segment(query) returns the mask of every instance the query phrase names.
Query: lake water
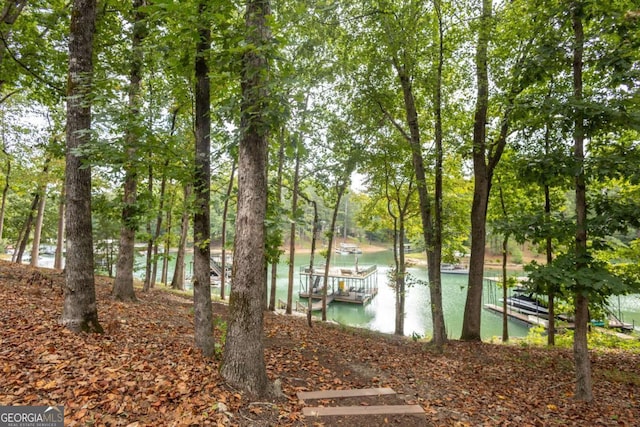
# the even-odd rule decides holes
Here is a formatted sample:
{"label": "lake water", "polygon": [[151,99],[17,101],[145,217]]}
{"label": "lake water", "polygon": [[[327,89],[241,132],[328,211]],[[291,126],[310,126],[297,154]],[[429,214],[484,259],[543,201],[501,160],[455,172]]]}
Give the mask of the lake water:
{"label": "lake water", "polygon": [[[393,261],[391,250],[357,255],[359,268],[363,270],[369,265],[378,265],[378,294],[367,305],[333,302],[327,307],[327,318],[341,324],[365,328],[387,333],[393,333],[395,328],[395,295],[393,289],[387,285],[387,274]],[[442,275],[442,295],[446,329],[449,337],[455,339],[459,338],[462,328],[464,307],[466,299],[468,275],[464,274],[446,274]],[[407,289],[405,307],[405,335],[410,336],[414,333],[422,336],[431,335],[432,327],[429,288],[425,285],[415,285]],[[502,316],[483,308],[481,320],[481,335],[484,340],[496,336],[502,336]],[[620,303],[620,313],[626,322],[633,322],[640,327],[640,295],[619,297]],[[288,282],[288,265],[282,261],[278,267],[276,298],[286,301]],[[296,255],[294,274],[294,301],[299,300],[300,278],[298,273],[301,267],[309,264],[309,254]],[[488,303],[498,304],[502,291],[500,287],[485,281],[483,295],[483,304]],[[529,326],[519,321],[510,319],[508,323],[510,337],[524,337],[528,332]],[[354,268],[356,255],[347,255],[333,254],[332,259],[332,266]],[[426,266],[409,268],[409,273],[418,279],[426,282],[427,278]],[[618,312],[618,297],[613,297],[612,308]],[[500,273],[496,271],[487,271],[485,275],[489,277],[497,277]],[[317,256],[313,264],[323,264],[324,259]],[[219,293],[219,287],[212,291]],[[300,300],[306,304],[306,299]],[[313,314],[319,318],[320,314]]]}
{"label": "lake water", "polygon": [[[333,302],[327,308],[327,318],[341,324],[366,328],[387,333],[393,333],[395,328],[395,293],[388,283],[387,274],[393,262],[391,250],[357,255],[359,268],[363,269],[371,265],[378,265],[378,293],[367,305]],[[443,307],[448,337],[459,338],[461,331],[468,279],[466,274],[442,274],[442,285]],[[417,334],[422,336],[431,335],[432,327],[429,288],[425,285],[410,286],[406,292],[405,311],[405,335]],[[483,339],[502,335],[502,319],[499,315],[483,310],[481,331]],[[278,272],[277,297],[286,301],[288,267],[280,264]],[[345,255],[335,254],[332,258],[332,266],[354,267],[356,255]],[[528,327],[520,322],[509,321],[509,331],[511,336],[523,336],[527,334]],[[426,283],[427,272],[425,267],[413,267],[407,272]],[[296,274],[299,269],[298,265],[308,265],[308,255],[300,255],[296,260]],[[297,299],[300,282],[297,273],[294,285],[294,299]],[[495,289],[485,289],[485,298],[490,299]]]}
{"label": "lake water", "polygon": [[[327,308],[327,318],[341,324],[365,328],[387,333],[393,333],[395,326],[395,294],[387,284],[387,274],[393,261],[392,252],[390,250],[357,255],[359,269],[363,269],[371,265],[377,265],[378,294],[367,305],[333,302]],[[442,292],[445,321],[448,337],[458,339],[461,332],[468,278],[466,274],[442,274]],[[407,289],[405,308],[405,335],[417,334],[422,336],[431,335],[432,327],[429,288],[425,285],[415,285]],[[636,327],[640,327],[640,295],[629,295],[611,298],[611,308],[627,322],[634,322]],[[481,323],[481,335],[483,339],[502,335],[502,316],[483,309]],[[277,298],[286,301],[288,282],[288,258],[283,257],[278,267],[277,282]],[[299,275],[300,267],[309,264],[309,254],[296,255],[294,275],[294,301],[299,300],[300,279]],[[502,291],[500,287],[484,282],[483,303],[497,303]],[[333,254],[332,259],[332,266],[354,268],[356,255],[347,255]],[[509,320],[509,333],[511,337],[525,336],[528,331],[528,326],[516,320]],[[427,274],[425,267],[411,267],[408,272],[416,278],[426,282]],[[136,259],[136,270],[144,274],[144,258],[140,255]],[[192,271],[191,255],[187,254],[185,273],[189,277]],[[46,267],[53,264],[53,260],[43,256],[40,260],[40,265]],[[487,271],[486,276],[495,277],[500,273],[496,271]],[[315,265],[322,264],[324,259],[316,255]],[[170,262],[169,279],[173,273],[173,262]],[[211,292],[217,295],[220,291],[219,287],[214,287]],[[306,305],[306,298],[302,300]]]}

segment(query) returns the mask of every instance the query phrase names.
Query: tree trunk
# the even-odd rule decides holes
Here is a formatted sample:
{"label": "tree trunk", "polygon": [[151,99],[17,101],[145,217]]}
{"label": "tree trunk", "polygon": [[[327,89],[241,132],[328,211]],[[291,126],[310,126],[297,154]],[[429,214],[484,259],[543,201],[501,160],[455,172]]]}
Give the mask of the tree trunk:
{"label": "tree trunk", "polygon": [[477,95],[474,120],[473,137],[474,190],[471,214],[471,247],[468,286],[461,337],[462,340],[473,341],[481,341],[481,311],[483,287],[485,246],[486,242],[486,218],[490,186],[489,169],[486,162],[486,128],[488,105],[488,81],[487,54],[492,14],[492,0],[482,0],[482,14],[475,60],[477,84]]}
{"label": "tree trunk", "polygon": [[[507,272],[508,250],[509,233],[505,232],[503,237],[502,246],[502,296],[503,300],[502,327],[502,342],[508,342],[509,338],[508,325],[508,314],[507,295],[508,283]],[[499,198],[504,221],[508,223],[509,217],[506,205],[502,185],[499,188]]]}
{"label": "tree trunk", "polygon": [[129,170],[125,172],[124,193],[123,199],[124,203],[121,217],[122,221],[119,240],[119,251],[116,266],[116,274],[113,285],[112,294],[115,299],[125,301],[135,301],[136,299],[133,283],[134,249],[136,224],[136,209],[135,204],[136,194],[136,181],[135,172]]}
{"label": "tree trunk", "polygon": [[[151,279],[152,249],[153,251],[153,236],[151,226],[151,219],[149,218],[146,223],[146,232],[148,237],[146,246],[145,267],[145,273],[143,285],[143,292],[148,292],[153,286]],[[151,201],[153,198],[153,166],[151,160],[152,154],[149,153],[148,167],[147,190]]]}
{"label": "tree trunk", "polygon": [[446,333],[442,305],[440,277],[440,257],[434,251],[434,235],[430,196],[428,190],[425,170],[417,111],[410,78],[403,66],[394,57],[394,65],[402,88],[406,117],[406,121],[410,131],[408,137],[412,153],[412,160],[415,172],[418,191],[423,232],[426,247],[430,293],[432,300],[431,308],[433,323],[433,342],[437,349],[441,350],[446,340]]}
{"label": "tree trunk", "polygon": [[44,218],[44,212],[46,201],[46,184],[41,186],[39,190],[40,194],[40,198],[37,209],[37,212],[34,230],[34,235],[32,243],[31,258],[30,265],[34,267],[38,267],[39,250],[41,239],[43,222]]}
{"label": "tree trunk", "polygon": [[93,71],[92,57],[95,28],[96,0],[74,0],[71,18],[69,45],[69,73],[67,91],[66,158],[65,190],[66,194],[66,227],[67,228],[65,282],[63,287],[64,301],[61,323],[73,332],[104,332],[98,320],[95,291],[91,210],[91,169],[86,158],[78,156],[78,150],[90,142],[91,126],[91,79]]}
{"label": "tree trunk", "polygon": [[[591,372],[591,366],[588,349],[587,337],[589,317],[588,304],[588,290],[585,284],[578,281],[575,288],[575,325],[573,350],[574,354],[576,374],[576,382],[575,399],[582,401],[589,402],[593,400]],[[575,109],[574,140],[574,157],[577,173],[575,178],[576,230],[575,244],[576,256],[576,268],[578,272],[582,269],[589,268],[586,261],[587,253],[587,230],[586,187],[584,169],[584,139],[585,135],[583,107],[576,104]],[[574,2],[571,6],[571,15],[574,34],[573,61],[573,77],[574,103],[579,104],[583,98],[583,82],[582,78],[584,39],[582,19],[582,5],[578,2]]]}
{"label": "tree trunk", "polygon": [[503,305],[502,328],[502,342],[508,342],[509,338],[508,325],[508,319],[507,290],[508,286],[507,273],[507,267],[508,245],[509,235],[505,234],[502,244],[502,291]]}
{"label": "tree trunk", "polygon": [[184,284],[185,274],[185,255],[187,238],[189,226],[189,207],[190,203],[189,199],[191,195],[192,189],[191,185],[184,185],[184,194],[183,209],[181,221],[180,235],[173,278],[171,284],[172,289],[184,290],[185,288]]}
{"label": "tree trunk", "polygon": [[223,301],[225,298],[226,276],[227,266],[226,268],[227,261],[226,256],[227,234],[227,225],[228,211],[232,190],[233,190],[234,178],[236,170],[236,161],[234,157],[232,164],[232,168],[226,193],[223,210],[222,221],[221,255],[221,284],[220,297]]}
{"label": "tree trunk", "polygon": [[397,243],[398,259],[396,263],[396,307],[395,334],[402,336],[404,335],[405,312],[405,303],[406,269],[404,243],[405,236],[404,225],[404,221],[401,214],[399,220],[399,224]]}
{"label": "tree trunk", "polygon": [[23,226],[19,234],[18,240],[16,244],[16,250],[14,254],[13,261],[17,263],[21,263],[24,254],[31,230],[32,225],[33,221],[34,212],[37,208],[40,198],[40,194],[36,193],[34,197],[28,213]]}
{"label": "tree trunk", "polygon": [[65,228],[65,188],[63,184],[60,195],[60,199],[58,207],[58,220],[57,231],[56,248],[54,258],[54,269],[63,269],[63,255]]}
{"label": "tree trunk", "polygon": [[[162,271],[161,276],[161,281],[165,286],[168,285],[168,269],[170,246],[171,244],[172,215],[175,199],[174,195],[174,191],[172,191],[166,214],[166,232],[164,240],[163,255]],[[170,181],[170,187],[173,187],[173,181]]]}
{"label": "tree trunk", "polygon": [[[309,264],[309,271],[313,273],[314,266],[314,262],[315,252],[318,230],[319,221],[318,220],[318,213],[317,204],[315,201],[311,201],[314,211],[314,219],[312,231],[312,235],[310,255]],[[309,298],[307,308],[307,323],[310,328],[312,327],[312,300],[313,299]]]}
{"label": "tree trunk", "polygon": [[247,0],[246,19],[246,46],[252,47],[243,54],[241,80],[242,96],[238,175],[238,200],[232,286],[229,304],[229,321],[221,374],[232,386],[239,387],[253,395],[260,397],[271,395],[273,390],[268,381],[264,357],[263,330],[263,305],[266,282],[265,267],[265,227],[267,196],[267,153],[269,124],[264,108],[267,100],[268,64],[265,50],[271,36],[267,21],[270,10],[269,0]]}
{"label": "tree trunk", "polygon": [[162,229],[163,212],[167,178],[166,173],[169,161],[167,159],[164,164],[162,180],[161,181],[159,198],[160,198],[158,210],[156,218],[156,225],[153,237],[153,247],[151,279],[152,284],[156,283],[158,260],[159,239]]}
{"label": "tree trunk", "polygon": [[[34,242],[38,241],[37,246],[39,246],[40,237],[42,224],[40,214],[44,215],[44,199],[46,192],[46,183],[44,184],[38,184],[31,208],[25,221],[23,228],[20,233],[18,241],[16,245],[17,249],[15,256],[15,262],[21,263],[30,235],[35,213],[37,212],[36,217],[36,229],[34,232]],[[42,176],[46,177],[49,170],[50,157],[46,157],[42,172]],[[39,252],[37,248],[36,251],[35,261],[31,259],[30,264],[33,266],[37,266],[37,260]],[[38,220],[40,225],[40,230],[38,230]],[[33,246],[32,247],[32,256],[34,251]]]}
{"label": "tree trunk", "polygon": [[[548,326],[547,345],[551,346],[555,346],[555,290],[554,285],[548,284],[547,294],[548,298],[548,309],[549,313],[548,322]],[[550,189],[548,185],[544,185],[545,197],[545,220],[548,225],[551,219],[551,210]],[[553,257],[552,236],[548,235],[546,238],[546,261],[549,266],[552,263]]]}
{"label": "tree trunk", "polygon": [[[328,279],[333,248],[335,229],[339,207],[344,193],[346,189],[346,183],[338,185],[336,203],[333,210],[330,228],[325,269],[323,278],[322,297],[322,321],[327,321],[327,316],[326,312],[327,306]],[[310,300],[311,298],[311,291],[310,293]],[[346,226],[346,220],[345,222],[345,228]]]}
{"label": "tree trunk", "polygon": [[287,300],[286,314],[292,314],[294,276],[295,262],[294,264],[295,256],[296,228],[298,201],[299,176],[300,166],[300,151],[298,148],[299,141],[295,141],[295,163],[293,180],[292,199],[291,214],[289,260],[288,277]]}
{"label": "tree trunk", "polygon": [[443,142],[442,119],[442,77],[444,61],[444,27],[440,5],[440,1],[436,0],[434,4],[438,19],[438,61],[436,75],[436,87],[434,99],[435,120],[434,128],[436,159],[434,192],[433,233],[431,245],[431,255],[428,261],[429,269],[430,296],[432,312],[433,336],[432,342],[438,351],[442,352],[447,338],[442,299],[442,280],[441,276],[442,242],[443,180]]}
{"label": "tree trunk", "polygon": [[[282,186],[283,172],[285,148],[285,144],[284,129],[281,128],[279,134],[278,166],[276,180],[276,185],[277,185],[275,198],[278,205],[282,204]],[[271,285],[268,310],[270,311],[274,311],[276,307],[277,274],[280,254],[278,257],[278,262],[273,262],[271,266],[271,278],[270,276]]]}
{"label": "tree trunk", "polygon": [[135,233],[138,225],[137,212],[137,197],[138,161],[137,157],[139,133],[140,111],[140,98],[143,60],[143,50],[141,44],[145,34],[144,16],[140,9],[143,4],[143,0],[133,0],[134,18],[132,40],[132,53],[130,65],[130,80],[128,94],[129,121],[124,136],[127,159],[124,163],[123,204],[119,242],[119,251],[116,266],[116,275],[113,286],[112,294],[115,299],[125,301],[135,301],[136,299],[133,283]]}
{"label": "tree trunk", "polygon": [[[208,59],[211,41],[210,23],[206,18],[199,22],[198,33],[199,37],[196,54],[195,69],[196,86],[195,93],[195,110],[196,141],[194,188],[195,202],[194,225],[194,273],[193,278],[194,300],[195,340],[196,347],[200,349],[204,357],[213,357],[215,349],[215,343],[213,333],[213,326],[210,273],[211,269],[211,258],[210,203],[210,134],[211,130],[210,115],[210,87]],[[200,17],[206,16],[208,1],[203,0],[199,2]]]}
{"label": "tree trunk", "polygon": [[[9,183],[10,181],[11,165],[11,161],[9,157],[7,157],[6,163],[5,184],[3,188],[2,194],[2,198],[0,206],[0,242],[4,241],[3,240],[3,235],[5,212],[6,203],[8,192],[10,187]],[[4,134],[3,137],[4,140]]]}
{"label": "tree trunk", "polygon": [[[548,320],[547,346],[555,346],[555,286],[549,282],[547,284],[548,308],[549,313]],[[550,230],[551,218],[551,207],[550,186],[545,182],[544,187],[545,202],[544,207],[544,220],[548,230]],[[547,265],[551,264],[553,260],[553,254],[552,235],[549,233],[546,237],[545,248]],[[550,156],[550,123],[545,123],[545,155],[546,157]]]}

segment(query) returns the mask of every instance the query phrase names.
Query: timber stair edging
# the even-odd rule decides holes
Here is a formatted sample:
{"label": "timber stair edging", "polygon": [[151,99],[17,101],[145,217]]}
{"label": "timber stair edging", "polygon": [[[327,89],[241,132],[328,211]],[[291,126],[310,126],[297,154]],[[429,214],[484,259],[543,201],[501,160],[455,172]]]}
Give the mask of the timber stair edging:
{"label": "timber stair edging", "polygon": [[[374,405],[319,407],[303,407],[303,415],[309,417],[332,416],[365,415],[400,415],[425,414],[424,409],[419,405]],[[298,392],[297,396],[301,401],[308,400],[333,399],[359,397],[373,397],[387,395],[396,395],[396,393],[392,388],[383,388],[350,389],[338,390],[326,390],[306,392]]]}

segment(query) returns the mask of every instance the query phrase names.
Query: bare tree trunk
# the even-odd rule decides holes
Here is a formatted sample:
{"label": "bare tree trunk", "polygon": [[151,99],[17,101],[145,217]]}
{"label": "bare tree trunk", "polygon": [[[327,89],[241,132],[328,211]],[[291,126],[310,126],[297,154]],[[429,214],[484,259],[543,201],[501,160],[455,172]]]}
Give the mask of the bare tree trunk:
{"label": "bare tree trunk", "polygon": [[[15,254],[15,262],[21,263],[29,238],[34,219],[34,214],[36,214],[36,229],[40,213],[44,214],[44,205],[41,206],[46,192],[46,182],[38,184],[34,198],[18,240],[17,247],[17,253]],[[42,176],[46,177],[48,174],[50,159],[48,156],[45,160],[42,172]],[[33,266],[37,266],[37,260],[39,252],[37,249],[36,254],[36,260],[34,265],[33,257],[30,263]],[[39,245],[40,235],[34,236],[34,240],[38,239],[38,247]],[[37,233],[39,234],[42,230],[36,230],[34,234]],[[40,229],[42,225],[40,221]]]}
{"label": "bare tree trunk", "polygon": [[236,160],[234,159],[232,163],[232,168],[226,193],[223,210],[223,217],[221,247],[221,269],[222,271],[220,296],[223,301],[225,298],[226,276],[227,266],[226,268],[227,261],[226,256],[227,234],[227,225],[228,211],[231,195],[233,188],[234,179],[236,168]]}
{"label": "bare tree trunk", "polygon": [[508,244],[509,239],[508,234],[505,234],[503,239],[502,246],[502,291],[503,305],[502,328],[502,342],[508,342],[509,338],[508,323],[508,318],[507,293],[508,284],[507,275],[507,266]]}
{"label": "bare tree trunk", "polygon": [[[507,271],[508,249],[509,233],[505,232],[502,243],[502,295],[503,299],[502,328],[502,342],[508,342],[509,338],[508,325],[508,319],[507,292],[508,286]],[[508,223],[509,217],[506,205],[502,186],[499,187],[499,198],[503,216],[503,220]]]}
{"label": "bare tree trunk", "polygon": [[191,195],[192,189],[191,185],[184,185],[184,204],[181,221],[180,237],[179,241],[173,278],[172,277],[171,288],[174,289],[185,290],[184,282],[185,274],[184,268],[185,266],[185,258],[186,244],[189,226],[189,206],[190,202],[189,199]]}
{"label": "bare tree trunk", "polygon": [[63,184],[60,194],[60,199],[58,207],[58,219],[57,232],[56,247],[54,259],[54,269],[62,269],[63,265],[63,256],[65,228],[65,187]]}
{"label": "bare tree trunk", "polygon": [[221,373],[228,383],[259,397],[267,397],[275,391],[267,379],[264,355],[263,332],[263,306],[266,283],[265,266],[265,226],[267,198],[267,168],[268,124],[264,109],[268,94],[268,64],[265,50],[271,36],[267,21],[270,10],[269,0],[247,0],[246,19],[246,45],[255,47],[246,50],[244,54],[241,80],[242,96],[238,175],[238,205],[233,270],[233,282],[229,304],[229,321],[224,353],[224,361]]}
{"label": "bare tree trunk", "polygon": [[44,217],[44,212],[46,201],[46,184],[40,187],[40,199],[38,205],[36,218],[34,230],[34,235],[32,243],[31,258],[30,265],[34,267],[38,267],[39,250],[42,232],[42,229]]}
{"label": "bare tree trunk", "polygon": [[[345,180],[345,182],[337,186],[337,194],[336,203],[332,214],[327,251],[327,255],[323,280],[322,295],[322,321],[327,321],[327,313],[326,315],[327,305],[328,279],[333,248],[335,229],[339,207],[347,185]],[[311,297],[311,291],[310,293],[310,299]]]}
{"label": "bare tree trunk", "polygon": [[296,228],[296,224],[298,204],[299,170],[300,170],[300,151],[298,145],[301,141],[294,141],[295,145],[295,163],[293,180],[292,199],[291,213],[290,236],[288,279],[286,314],[292,314],[294,276],[295,262],[294,264],[295,256]]}
{"label": "bare tree trunk", "polygon": [[[282,186],[285,146],[284,129],[281,128],[279,134],[278,166],[276,180],[277,184],[276,193],[276,203],[281,204],[282,200]],[[276,307],[277,274],[278,264],[280,262],[273,262],[271,266],[271,278],[270,276],[271,285],[268,311],[274,311]]]}
{"label": "bare tree trunk", "polygon": [[[312,235],[310,255],[309,264],[309,271],[311,276],[314,268],[314,261],[319,222],[318,217],[318,213],[317,204],[315,201],[311,201],[314,211],[314,219],[312,231]],[[310,328],[312,327],[312,300],[313,299],[309,298],[307,308],[307,323]]]}
{"label": "bare tree trunk", "polygon": [[399,221],[397,243],[398,259],[396,265],[396,304],[395,335],[404,336],[405,312],[405,305],[406,297],[405,293],[406,289],[406,268],[404,242],[405,237],[404,222],[402,216],[400,216]]}
{"label": "bare tree trunk", "polygon": [[[547,345],[551,346],[555,346],[555,289],[553,285],[548,285],[547,293],[548,299],[548,312],[549,310],[548,324]],[[544,185],[545,195],[545,221],[550,224],[551,210],[550,189],[548,185]],[[549,266],[552,263],[553,259],[552,235],[548,235],[546,238],[546,261]]]}
{"label": "bare tree trunk", "polygon": [[[573,347],[576,375],[576,382],[575,399],[582,401],[589,402],[593,400],[591,369],[587,338],[589,315],[587,289],[586,285],[577,281],[575,295],[575,320],[574,343]],[[576,216],[576,235],[575,239],[576,251],[576,268],[578,272],[582,269],[588,268],[586,259],[587,255],[587,230],[586,187],[584,169],[584,139],[585,135],[583,107],[576,105],[575,110],[574,139],[574,158],[578,172],[575,178]],[[574,34],[573,63],[573,78],[574,102],[579,103],[583,100],[583,60],[584,38],[582,19],[583,10],[580,2],[573,2],[571,6],[571,15]]]}
{"label": "bare tree trunk", "polygon": [[164,203],[167,177],[166,176],[166,170],[168,167],[168,160],[166,160],[164,166],[160,189],[160,198],[157,216],[156,217],[156,225],[153,237],[153,256],[151,278],[151,283],[156,284],[158,258],[159,238],[162,230],[162,226]]}
{"label": "bare tree trunk", "polygon": [[210,273],[211,269],[210,194],[210,134],[211,130],[210,113],[210,91],[209,68],[207,60],[211,42],[210,22],[205,18],[208,4],[207,0],[201,0],[198,6],[201,18],[197,28],[199,37],[196,50],[195,71],[196,86],[195,93],[195,124],[196,140],[194,186],[195,202],[194,225],[194,249],[193,253],[194,265],[193,285],[194,291],[194,306],[195,340],[196,347],[201,350],[204,357],[213,357],[215,349],[215,343],[213,333],[213,323]]}
{"label": "bare tree trunk", "polygon": [[[5,183],[3,188],[2,197],[0,208],[0,242],[4,241],[3,240],[3,234],[5,213],[6,201],[10,185],[11,161],[6,152],[4,153],[7,154],[6,164]],[[4,140],[4,134],[3,137]]]}
{"label": "bare tree trunk", "polygon": [[[152,249],[153,251],[153,236],[151,228],[151,219],[149,218],[146,223],[146,232],[148,237],[146,246],[145,267],[145,273],[143,285],[143,292],[148,292],[153,286],[151,279]],[[147,189],[149,196],[149,200],[153,199],[153,166],[151,160],[151,153],[149,154],[148,169],[148,176]]]}
{"label": "bare tree trunk", "polygon": [[16,244],[16,250],[13,257],[13,261],[17,263],[21,263],[24,254],[31,230],[33,219],[34,213],[39,203],[40,198],[40,194],[36,193],[34,197],[28,213],[21,231],[20,231],[18,240]]}
{"label": "bare tree trunk", "polygon": [[[163,256],[163,260],[161,277],[161,281],[165,286],[168,285],[168,266],[170,250],[171,239],[172,219],[172,213],[175,200],[174,193],[175,192],[171,192],[171,196],[166,214],[166,232],[164,240]],[[170,180],[170,186],[174,185]]]}
{"label": "bare tree trunk", "polygon": [[66,228],[67,232],[66,247],[67,261],[65,271],[65,282],[63,287],[64,301],[61,323],[73,332],[104,332],[98,320],[95,290],[93,246],[91,215],[91,170],[86,158],[78,156],[78,149],[89,143],[91,127],[91,79],[93,71],[92,58],[96,11],[96,0],[74,0],[71,18],[69,45],[69,73],[67,91],[66,166],[65,186],[67,211],[66,216]]}

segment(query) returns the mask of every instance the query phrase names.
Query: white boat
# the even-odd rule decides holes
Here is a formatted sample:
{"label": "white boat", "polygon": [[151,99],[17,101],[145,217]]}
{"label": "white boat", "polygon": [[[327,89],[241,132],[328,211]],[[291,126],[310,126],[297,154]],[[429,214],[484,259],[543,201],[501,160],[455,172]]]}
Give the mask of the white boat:
{"label": "white boat", "polygon": [[457,264],[448,264],[444,263],[446,264],[441,264],[441,273],[448,274],[468,274],[469,270],[465,267],[463,265]]}

